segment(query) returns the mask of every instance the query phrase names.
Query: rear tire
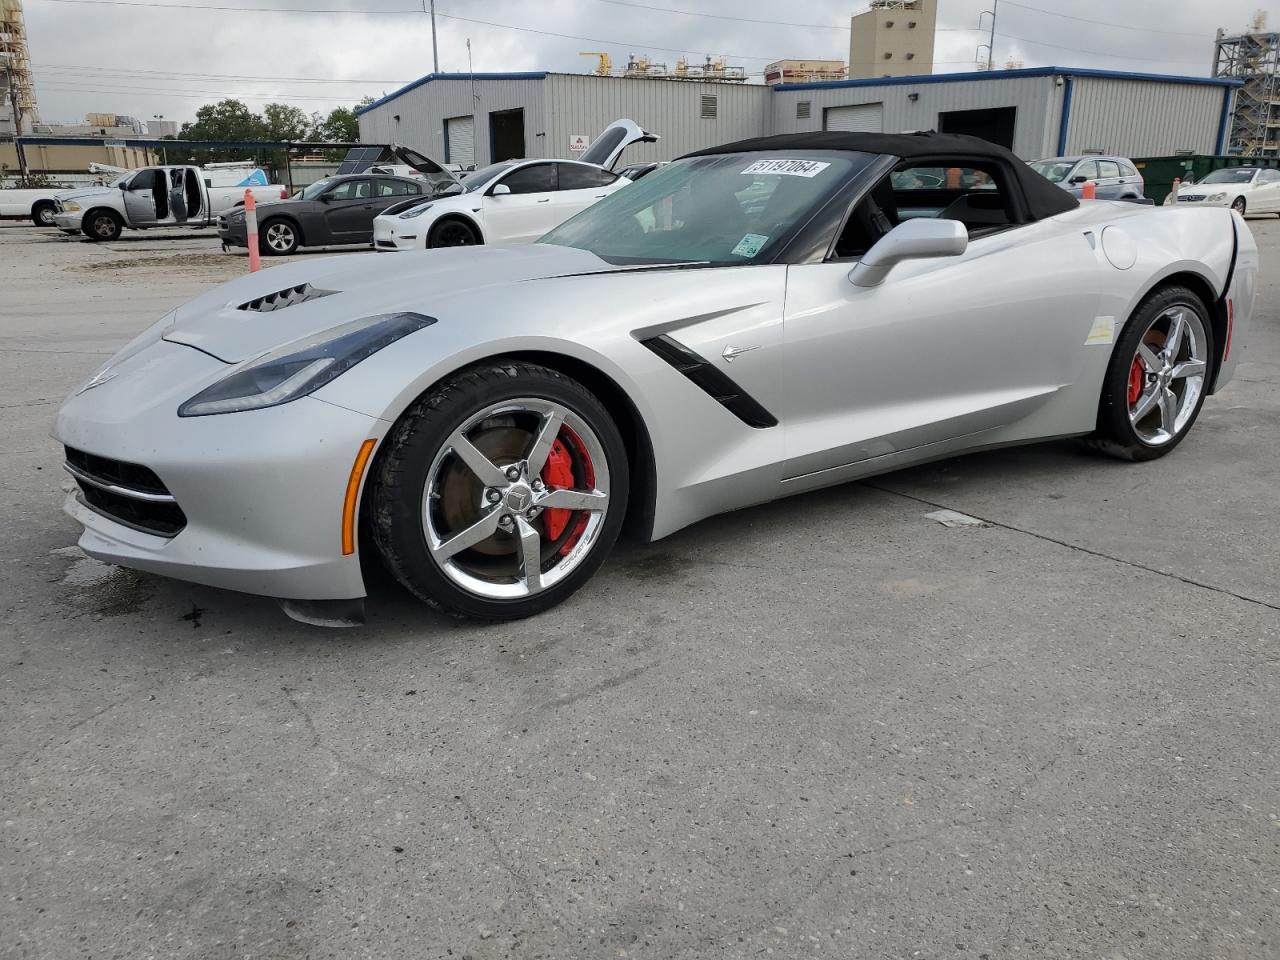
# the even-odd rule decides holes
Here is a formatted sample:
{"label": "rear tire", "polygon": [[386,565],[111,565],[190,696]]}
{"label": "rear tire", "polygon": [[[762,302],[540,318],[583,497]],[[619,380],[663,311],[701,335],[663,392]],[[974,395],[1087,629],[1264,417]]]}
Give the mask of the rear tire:
{"label": "rear tire", "polygon": [[119,238],[123,229],[123,220],[117,213],[108,209],[91,210],[85,217],[82,223],[82,233],[92,241],[113,241]]}
{"label": "rear tire", "polygon": [[37,226],[51,227],[55,225],[54,218],[56,210],[55,205],[49,201],[40,201],[33,205],[31,220]]}
{"label": "rear tire", "polygon": [[301,242],[300,234],[295,224],[286,219],[270,219],[261,224],[258,241],[260,253],[267,256],[283,256],[295,253]]}
{"label": "rear tire", "polygon": [[1205,398],[1214,352],[1213,332],[1206,307],[1194,291],[1182,286],[1167,286],[1150,293],[1125,326],[1113,350],[1100,401],[1096,431],[1086,442],[1094,449],[1115,457],[1136,462],[1154,460],[1167,454],[1182,442],[1198,417]]}
{"label": "rear tire", "polygon": [[481,242],[476,230],[467,222],[457,219],[448,219],[433,225],[428,235],[427,248],[435,248],[476,245]]}
{"label": "rear tire", "polygon": [[[612,549],[623,523],[628,497],[628,464],[622,437],[603,404],[583,386],[550,368],[513,360],[493,360],[459,371],[434,386],[408,409],[388,434],[370,478],[371,529],[377,550],[390,572],[418,598],[450,615],[488,620],[512,620],[536,614],[565,600],[594,574]],[[553,499],[563,493],[570,501]]]}

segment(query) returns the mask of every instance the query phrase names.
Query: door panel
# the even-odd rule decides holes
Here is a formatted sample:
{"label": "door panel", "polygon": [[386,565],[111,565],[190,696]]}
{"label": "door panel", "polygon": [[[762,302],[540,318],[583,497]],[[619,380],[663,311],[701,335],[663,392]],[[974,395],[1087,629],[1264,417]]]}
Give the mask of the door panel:
{"label": "door panel", "polygon": [[1095,320],[1097,257],[1084,231],[1063,235],[1055,224],[1035,224],[974,241],[962,257],[902,263],[880,287],[858,288],[847,279],[853,263],[847,261],[790,267],[786,305],[787,381],[789,388],[781,420],[787,425],[787,477],[797,477],[1000,427],[1024,418],[1077,378],[1085,358],[1084,345]]}
{"label": "door panel", "polygon": [[554,204],[556,180],[553,163],[537,163],[520,167],[505,175],[498,183],[507,186],[511,193],[498,195],[488,194],[483,198],[482,205],[485,229],[492,241],[517,243],[532,242],[549,230],[559,222]]}
{"label": "door panel", "polygon": [[324,220],[333,243],[354,243],[372,241],[372,222],[375,215],[372,194],[372,181],[368,179],[341,182],[327,194],[332,198],[324,206]]}
{"label": "door panel", "polygon": [[157,222],[157,208],[155,198],[155,190],[163,187],[162,171],[152,168],[141,170],[129,181],[129,189],[122,192],[128,222],[132,225],[149,225]]}

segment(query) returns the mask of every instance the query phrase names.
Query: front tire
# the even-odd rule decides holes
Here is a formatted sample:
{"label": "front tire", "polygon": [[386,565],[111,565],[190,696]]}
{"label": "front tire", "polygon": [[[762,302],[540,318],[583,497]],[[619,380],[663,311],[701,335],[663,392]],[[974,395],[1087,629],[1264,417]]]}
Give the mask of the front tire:
{"label": "front tire", "polygon": [[301,238],[297,226],[290,221],[282,219],[269,219],[261,225],[259,236],[259,250],[265,256],[285,256],[296,252],[301,242]]}
{"label": "front tire", "polygon": [[623,523],[629,492],[627,454],[618,428],[600,401],[583,386],[549,367],[511,360],[496,360],[458,371],[416,401],[391,430],[371,477],[371,525],[375,547],[392,574],[418,598],[452,615],[489,620],[512,620],[536,614],[565,600],[593,575],[611,551]]}
{"label": "front tire", "polygon": [[1102,391],[1096,431],[1089,441],[1099,451],[1129,461],[1149,461],[1164,456],[1181,443],[1197,419],[1204,402],[1214,347],[1212,329],[1205,305],[1193,291],[1180,285],[1157,289],[1138,307],[1115,346]]}
{"label": "front tire", "polygon": [[1247,207],[1247,200],[1242,196],[1236,198],[1230,208],[1242,216],[1246,215]]}
{"label": "front tire", "polygon": [[123,229],[123,219],[116,213],[110,209],[93,210],[85,217],[82,226],[82,233],[92,241],[113,241],[119,238]]}
{"label": "front tire", "polygon": [[427,248],[434,248],[476,245],[480,243],[480,239],[475,229],[467,222],[457,219],[448,219],[433,225],[428,235]]}

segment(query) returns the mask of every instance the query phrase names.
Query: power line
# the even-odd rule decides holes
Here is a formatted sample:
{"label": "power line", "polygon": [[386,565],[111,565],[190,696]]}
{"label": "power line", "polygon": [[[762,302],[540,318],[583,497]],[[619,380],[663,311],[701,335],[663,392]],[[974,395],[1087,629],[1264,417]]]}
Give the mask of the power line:
{"label": "power line", "polygon": [[1161,63],[1202,63],[1204,58],[1190,59],[1179,59],[1164,57],[1151,58],[1134,56],[1130,54],[1112,54],[1099,51],[1064,46],[1012,35],[997,31],[996,36],[1008,40],[1012,40],[1024,43],[1093,56],[1144,62]]}
{"label": "power line", "polygon": [[285,100],[302,100],[328,102],[358,102],[361,97],[331,95],[325,96],[276,93],[249,94],[225,90],[188,90],[168,92],[158,91],[153,87],[132,87],[114,84],[100,87],[87,87],[70,80],[42,82],[40,86],[42,90],[52,90],[56,92],[78,92],[120,95],[139,93],[155,96],[187,98],[216,97],[220,99]]}
{"label": "power line", "polygon": [[1012,0],[1003,0],[1007,5],[1050,16],[1084,23],[1094,26],[1106,26],[1146,33],[1151,33],[1178,36],[1193,37],[1202,40],[1207,40],[1207,35],[1202,32],[1193,32],[1162,30],[1146,26],[1136,26],[1108,21],[1104,21],[1051,11]]}
{"label": "power line", "polygon": [[365,83],[370,84],[402,85],[410,81],[405,79],[365,78],[341,79],[306,77],[265,76],[184,73],[178,72],[120,68],[93,67],[68,64],[48,64],[36,62],[32,66],[38,71],[54,71],[72,73],[94,72],[125,76],[137,79],[136,75],[154,76],[182,81],[188,78],[199,81],[210,80],[255,80],[332,83],[343,84]]}

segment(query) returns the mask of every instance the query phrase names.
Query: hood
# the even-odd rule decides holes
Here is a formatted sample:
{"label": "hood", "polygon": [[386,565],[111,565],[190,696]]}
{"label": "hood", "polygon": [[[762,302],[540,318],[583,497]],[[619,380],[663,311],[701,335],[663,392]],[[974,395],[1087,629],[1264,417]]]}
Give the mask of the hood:
{"label": "hood", "polygon": [[88,197],[102,197],[117,192],[116,188],[104,186],[94,186],[92,187],[59,192],[55,194],[55,200],[62,201],[78,200]]}
{"label": "hood", "polygon": [[581,249],[541,244],[510,247],[480,246],[381,256],[351,255],[274,267],[222,285],[179,308],[162,336],[167,341],[192,346],[230,364],[252,359],[285,344],[362,317],[404,310],[435,316],[442,322],[463,322],[485,307],[483,292],[502,289],[513,284],[568,274],[598,273],[620,269]]}

